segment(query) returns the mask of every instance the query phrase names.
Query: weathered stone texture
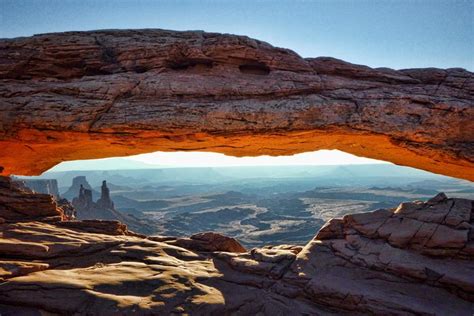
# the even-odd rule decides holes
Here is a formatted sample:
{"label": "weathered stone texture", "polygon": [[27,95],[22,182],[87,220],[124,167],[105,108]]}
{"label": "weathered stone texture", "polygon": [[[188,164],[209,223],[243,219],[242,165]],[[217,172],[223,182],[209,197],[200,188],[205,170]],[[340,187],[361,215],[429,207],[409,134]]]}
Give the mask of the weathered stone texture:
{"label": "weathered stone texture", "polygon": [[0,224],[0,313],[29,313],[90,314],[135,314],[139,315],[170,314],[214,315],[368,315],[471,315],[474,308],[473,200],[449,199],[442,194],[426,202],[404,203],[397,208],[367,213],[348,215],[341,219],[333,219],[304,247],[285,245],[256,248],[246,251],[236,240],[214,233],[204,233],[187,238],[165,237],[147,237],[131,233],[122,223],[103,221],[23,222]]}
{"label": "weathered stone texture", "polygon": [[62,209],[58,207],[56,201],[53,196],[46,194],[37,194],[31,191],[27,187],[22,187],[20,183],[13,182],[9,177],[0,176],[0,219],[7,222],[16,221],[62,221],[65,217]]}
{"label": "weathered stone texture", "polygon": [[160,30],[111,30],[105,31],[56,33],[24,38],[0,40],[0,149],[0,165],[4,165],[6,174],[37,174],[64,160],[127,155],[160,150],[169,151],[184,150],[220,152],[232,155],[281,155],[320,149],[337,149],[358,155],[379,159],[466,179],[474,180],[474,74],[462,69],[417,69],[395,70],[384,68],[375,69],[325,57],[304,59],[288,49],[276,48],[266,43],[243,36],[200,32],[180,32]]}

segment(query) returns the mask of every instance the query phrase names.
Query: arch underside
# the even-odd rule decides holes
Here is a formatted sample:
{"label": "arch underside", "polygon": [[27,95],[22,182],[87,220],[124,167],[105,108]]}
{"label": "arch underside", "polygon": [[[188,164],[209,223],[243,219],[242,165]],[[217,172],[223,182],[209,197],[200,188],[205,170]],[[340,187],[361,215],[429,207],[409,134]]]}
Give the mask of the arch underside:
{"label": "arch underside", "polygon": [[212,151],[237,156],[286,155],[321,149],[337,149],[350,153],[474,181],[474,75],[462,69],[418,69],[396,70],[361,66],[330,58],[303,59],[293,52],[245,37],[201,32],[179,32],[159,30],[136,30],[57,33],[0,41],[0,166],[4,167],[4,174],[36,175],[63,161],[120,156],[157,151]]}

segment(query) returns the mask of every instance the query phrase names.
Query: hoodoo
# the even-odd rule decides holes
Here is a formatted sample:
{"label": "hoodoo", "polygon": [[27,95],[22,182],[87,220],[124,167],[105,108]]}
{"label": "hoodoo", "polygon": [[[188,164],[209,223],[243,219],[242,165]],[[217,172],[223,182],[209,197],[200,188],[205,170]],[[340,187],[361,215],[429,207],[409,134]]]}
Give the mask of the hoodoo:
{"label": "hoodoo", "polygon": [[160,30],[108,30],[104,31],[55,33],[22,38],[0,40],[0,162],[5,169],[4,174],[36,175],[62,161],[126,155],[156,151],[209,151],[235,155],[282,155],[321,149],[337,149],[361,156],[379,159],[474,181],[474,74],[462,69],[412,69],[396,70],[356,65],[332,58],[302,58],[290,50],[278,48],[248,37],[197,31],[183,32]]}
{"label": "hoodoo", "polygon": [[112,209],[114,209],[114,204],[110,197],[110,191],[108,187],[107,186],[106,181],[105,179],[102,183],[101,190],[101,196],[99,200],[97,201],[97,205],[103,208]]}

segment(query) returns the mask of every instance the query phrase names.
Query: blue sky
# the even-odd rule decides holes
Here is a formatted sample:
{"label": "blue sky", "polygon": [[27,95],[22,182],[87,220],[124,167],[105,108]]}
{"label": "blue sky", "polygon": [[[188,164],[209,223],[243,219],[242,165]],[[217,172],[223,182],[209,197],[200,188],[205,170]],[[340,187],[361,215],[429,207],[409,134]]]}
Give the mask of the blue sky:
{"label": "blue sky", "polygon": [[179,30],[200,30],[241,34],[267,41],[274,45],[292,49],[304,57],[330,56],[374,67],[408,68],[415,67],[461,67],[474,71],[474,1],[438,0],[407,0],[311,1],[262,1],[172,0],[164,1],[138,0],[134,1],[66,0],[50,1],[0,0],[0,37],[28,36],[38,33],[111,28],[161,28]]}
{"label": "blue sky", "polygon": [[[391,0],[376,0],[272,1],[226,1],[208,0],[194,1],[184,0],[164,1],[138,0],[134,1],[66,0],[50,1],[0,0],[0,38],[7,38],[31,35],[41,33],[76,30],[144,28],[159,28],[179,30],[201,30],[216,32],[240,34],[266,41],[274,45],[292,49],[304,57],[331,56],[355,63],[378,67],[404,68],[431,67],[447,68],[460,67],[474,71],[474,1],[438,0]],[[148,154],[125,160],[121,158],[82,162],[63,163],[55,168],[61,170],[84,168],[109,168],[116,165],[118,169],[136,162],[164,166],[191,166],[212,165],[216,166],[266,164],[285,164],[370,163],[374,161],[335,151],[321,151],[297,156],[276,159],[267,157],[252,159],[231,158],[216,154],[164,153]]]}

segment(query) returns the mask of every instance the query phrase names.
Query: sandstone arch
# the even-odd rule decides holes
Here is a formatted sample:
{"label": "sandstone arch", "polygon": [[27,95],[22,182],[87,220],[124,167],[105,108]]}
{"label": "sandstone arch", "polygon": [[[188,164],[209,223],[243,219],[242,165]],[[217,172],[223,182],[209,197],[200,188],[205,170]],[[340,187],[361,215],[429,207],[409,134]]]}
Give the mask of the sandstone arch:
{"label": "sandstone arch", "polygon": [[417,69],[395,70],[384,68],[374,69],[330,58],[302,58],[290,50],[276,48],[266,43],[241,36],[200,32],[180,32],[160,30],[108,30],[104,31],[47,34],[24,38],[0,40],[0,163],[4,168],[4,174],[34,175],[42,172],[62,161],[69,160],[129,155],[159,150],[177,150],[212,151],[235,155],[281,155],[321,149],[337,149],[362,156],[379,159],[474,181],[474,74],[462,69]]}

